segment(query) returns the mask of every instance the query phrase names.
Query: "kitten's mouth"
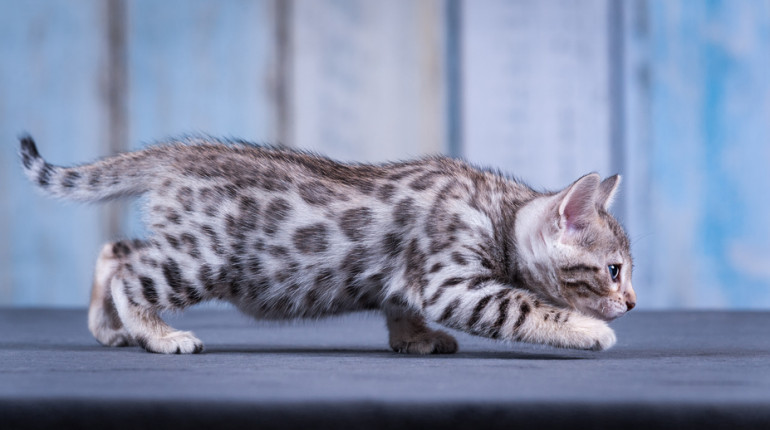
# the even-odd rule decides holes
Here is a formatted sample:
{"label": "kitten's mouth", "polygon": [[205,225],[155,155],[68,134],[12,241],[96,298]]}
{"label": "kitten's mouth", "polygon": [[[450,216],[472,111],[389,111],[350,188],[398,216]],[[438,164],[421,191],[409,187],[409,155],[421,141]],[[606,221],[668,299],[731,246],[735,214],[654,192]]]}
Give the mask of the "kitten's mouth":
{"label": "kitten's mouth", "polygon": [[626,314],[631,308],[625,304],[607,300],[601,303],[598,308],[590,307],[580,309],[580,311],[588,315],[602,320],[608,322],[612,321]]}
{"label": "kitten's mouth", "polygon": [[625,315],[626,312],[622,312],[615,315],[605,315],[601,314],[600,313],[599,318],[607,322],[610,322],[624,315]]}
{"label": "kitten's mouth", "polygon": [[607,322],[612,321],[626,314],[629,309],[623,304],[623,309],[619,306],[615,306],[607,307],[595,312],[597,317]]}

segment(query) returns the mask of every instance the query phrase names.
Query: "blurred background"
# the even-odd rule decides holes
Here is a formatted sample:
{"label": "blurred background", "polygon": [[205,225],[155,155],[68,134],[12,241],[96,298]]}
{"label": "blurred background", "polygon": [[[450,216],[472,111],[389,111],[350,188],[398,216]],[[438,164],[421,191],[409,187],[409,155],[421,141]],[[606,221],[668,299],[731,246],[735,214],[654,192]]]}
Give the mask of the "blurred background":
{"label": "blurred background", "polygon": [[87,306],[94,260],[102,243],[114,238],[142,235],[136,209],[124,204],[82,206],[49,200],[37,194],[22,175],[16,155],[18,135],[24,130],[36,137],[42,154],[54,164],[80,163],[120,151],[135,149],[164,137],[198,132],[316,150],[342,160],[385,162],[437,152],[502,169],[541,189],[559,189],[588,171],[623,174],[622,192],[613,210],[628,230],[636,263],[634,281],[640,309],[683,308],[770,308],[770,1],[632,0],[420,0],[377,1],[353,0],[0,0],[0,306]]}

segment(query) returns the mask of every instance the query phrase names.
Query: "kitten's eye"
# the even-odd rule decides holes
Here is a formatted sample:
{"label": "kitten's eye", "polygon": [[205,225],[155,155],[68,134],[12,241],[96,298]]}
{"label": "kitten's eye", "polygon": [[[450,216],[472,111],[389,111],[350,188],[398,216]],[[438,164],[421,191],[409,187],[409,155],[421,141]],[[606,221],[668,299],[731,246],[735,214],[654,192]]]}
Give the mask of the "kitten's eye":
{"label": "kitten's eye", "polygon": [[620,271],[620,266],[618,265],[609,265],[608,268],[610,274],[613,281],[617,281]]}

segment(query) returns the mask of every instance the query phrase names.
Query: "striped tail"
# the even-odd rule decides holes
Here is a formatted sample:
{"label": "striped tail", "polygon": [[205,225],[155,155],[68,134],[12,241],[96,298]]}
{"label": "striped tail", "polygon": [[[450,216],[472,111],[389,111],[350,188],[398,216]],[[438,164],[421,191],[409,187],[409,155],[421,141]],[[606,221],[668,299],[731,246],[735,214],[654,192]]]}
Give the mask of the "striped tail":
{"label": "striped tail", "polygon": [[103,159],[91,164],[69,167],[54,166],[44,160],[40,155],[33,139],[28,135],[22,135],[20,139],[20,156],[25,173],[29,179],[47,194],[58,198],[86,202],[103,201],[124,197],[140,195],[148,190],[153,172],[147,170],[152,167],[146,162],[147,156],[141,152],[130,154],[124,154]]}

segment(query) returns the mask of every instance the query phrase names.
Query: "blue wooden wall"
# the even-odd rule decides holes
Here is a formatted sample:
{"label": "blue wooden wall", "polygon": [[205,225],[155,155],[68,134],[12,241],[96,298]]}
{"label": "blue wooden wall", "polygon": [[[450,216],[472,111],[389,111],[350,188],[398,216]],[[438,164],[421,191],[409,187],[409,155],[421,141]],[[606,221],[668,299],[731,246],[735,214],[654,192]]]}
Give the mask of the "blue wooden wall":
{"label": "blue wooden wall", "polygon": [[56,164],[78,163],[181,133],[202,132],[314,149],[344,159],[377,161],[447,151],[523,177],[536,186],[556,188],[587,171],[624,174],[623,194],[616,210],[629,230],[636,259],[635,283],[641,308],[695,307],[756,308],[770,306],[770,227],[765,219],[769,209],[770,109],[770,1],[602,0],[560,1],[444,0],[369,2],[362,0],[175,0],[159,2],[148,0],[0,0],[0,143],[0,242],[0,306],[84,306],[87,301],[93,262],[101,243],[117,236],[142,235],[136,212],[121,205],[80,206],[48,200],[34,193],[21,174],[16,158],[16,135],[25,130],[37,137],[42,153]]}
{"label": "blue wooden wall", "polygon": [[58,163],[73,163],[106,154],[107,116],[104,93],[106,54],[105,6],[100,0],[72,2],[66,0],[21,2],[9,1],[0,2],[0,143],[0,281],[0,302],[13,305],[86,304],[93,264],[83,256],[96,256],[99,241],[106,235],[103,209],[60,203],[43,198],[34,192],[21,173],[16,155],[18,133],[27,130],[40,140],[45,155]]}
{"label": "blue wooden wall", "polygon": [[650,32],[649,144],[651,173],[650,202],[654,207],[650,240],[655,244],[651,263],[656,271],[652,277],[657,304],[665,305],[693,305],[709,307],[770,307],[770,225],[767,220],[770,209],[770,106],[770,1],[652,1],[649,12]]}
{"label": "blue wooden wall", "polygon": [[540,187],[555,189],[563,187],[584,174],[595,171],[607,177],[619,168],[611,163],[613,148],[610,138],[612,117],[610,82],[609,40],[612,36],[608,24],[609,2],[598,0],[559,2],[485,0],[462,2],[462,95],[463,121],[462,154],[470,160],[481,165],[494,166],[513,173]]}

